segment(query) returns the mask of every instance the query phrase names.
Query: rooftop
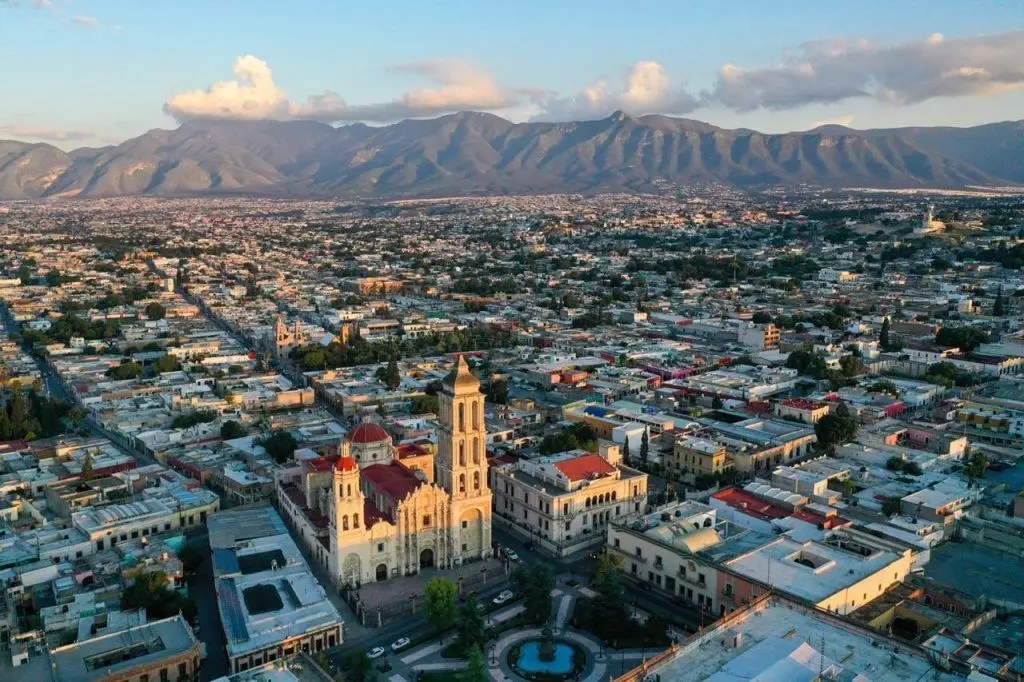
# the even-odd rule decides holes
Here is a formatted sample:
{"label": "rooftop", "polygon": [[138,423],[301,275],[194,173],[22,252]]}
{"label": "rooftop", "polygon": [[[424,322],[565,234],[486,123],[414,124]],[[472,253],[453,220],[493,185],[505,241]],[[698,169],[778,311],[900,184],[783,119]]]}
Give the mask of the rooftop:
{"label": "rooftop", "polygon": [[667,653],[664,659],[648,664],[647,672],[673,682],[703,681],[724,682],[811,682],[818,679],[823,669],[834,680],[875,680],[912,681],[924,679],[941,680],[962,679],[934,669],[922,651],[887,640],[891,645],[879,646],[880,634],[774,596],[763,599],[730,615],[702,633],[690,637],[674,652]]}

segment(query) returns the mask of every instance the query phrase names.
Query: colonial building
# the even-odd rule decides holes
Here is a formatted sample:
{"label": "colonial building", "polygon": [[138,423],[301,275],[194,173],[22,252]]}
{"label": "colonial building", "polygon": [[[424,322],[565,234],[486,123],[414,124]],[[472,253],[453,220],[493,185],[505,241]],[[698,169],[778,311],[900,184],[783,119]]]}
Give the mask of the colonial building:
{"label": "colonial building", "polygon": [[389,433],[378,424],[365,421],[349,433],[337,456],[303,462],[276,475],[282,510],[315,557],[330,571],[339,585],[357,585],[415,573],[425,567],[449,567],[491,555],[491,493],[487,478],[484,399],[478,382],[461,356],[439,395],[439,427],[437,456],[422,448],[396,448]]}
{"label": "colonial building", "polygon": [[609,523],[643,513],[646,507],[648,475],[621,464],[621,453],[617,444],[602,441],[599,455],[577,450],[500,465],[492,469],[497,519],[508,530],[558,556],[565,556],[589,546],[603,543]]}
{"label": "colonial building", "polygon": [[272,346],[275,357],[279,359],[287,355],[292,348],[302,346],[307,342],[300,321],[296,321],[293,328],[289,329],[281,317],[278,317],[275,324],[272,340]]}

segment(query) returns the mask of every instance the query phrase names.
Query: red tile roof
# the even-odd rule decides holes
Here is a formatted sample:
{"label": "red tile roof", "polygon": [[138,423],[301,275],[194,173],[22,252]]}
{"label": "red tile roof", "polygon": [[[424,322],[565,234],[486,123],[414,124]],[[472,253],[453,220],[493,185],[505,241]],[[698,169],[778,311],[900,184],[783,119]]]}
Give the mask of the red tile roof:
{"label": "red tile roof", "polygon": [[356,461],[350,456],[346,456],[338,458],[336,465],[337,468],[343,471],[351,471],[358,468]]}
{"label": "red tile roof", "polygon": [[739,488],[728,488],[712,495],[713,498],[721,501],[733,508],[752,517],[767,521],[784,518],[790,516],[791,512],[781,507],[772,505],[749,493]]}
{"label": "red tile roof", "polygon": [[588,454],[554,463],[555,467],[572,482],[590,479],[603,475],[613,473],[616,469],[603,458],[595,454]]}
{"label": "red tile roof", "polygon": [[427,454],[427,450],[418,444],[412,443],[414,444],[409,444],[398,446],[397,450],[398,458],[401,459],[421,456]]}
{"label": "red tile roof", "polygon": [[322,457],[314,459],[305,460],[305,463],[311,470],[319,472],[328,471],[334,467],[337,456],[330,456],[326,457]]}
{"label": "red tile roof", "polygon": [[422,485],[423,481],[410,470],[399,462],[388,464],[382,464],[372,465],[362,470],[362,477],[372,485],[375,489],[396,501],[401,500]]}
{"label": "red tile roof", "polygon": [[359,444],[374,443],[390,439],[388,432],[378,424],[371,422],[364,422],[351,431],[346,438],[351,443]]}

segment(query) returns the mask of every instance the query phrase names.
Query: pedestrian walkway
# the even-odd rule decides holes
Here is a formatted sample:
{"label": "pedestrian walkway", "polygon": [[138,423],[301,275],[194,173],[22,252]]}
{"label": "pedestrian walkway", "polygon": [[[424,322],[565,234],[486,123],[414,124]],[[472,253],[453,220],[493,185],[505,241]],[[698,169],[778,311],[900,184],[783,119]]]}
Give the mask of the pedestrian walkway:
{"label": "pedestrian walkway", "polygon": [[441,650],[443,646],[443,642],[435,642],[399,658],[403,664],[408,665]]}
{"label": "pedestrian walkway", "polygon": [[457,660],[435,663],[427,663],[416,666],[414,670],[425,672],[451,670],[460,670],[465,668],[468,664],[468,662],[464,660]]}
{"label": "pedestrian walkway", "polygon": [[406,678],[399,674],[395,674],[388,678],[389,682],[407,682]]}
{"label": "pedestrian walkway", "polygon": [[494,614],[490,616],[491,623],[500,623],[515,617],[524,612],[525,611],[525,607],[521,605],[517,605],[510,608]]}
{"label": "pedestrian walkway", "polygon": [[573,597],[570,595],[563,595],[559,604],[555,623],[556,627],[560,629],[565,627],[568,620],[573,602]]}

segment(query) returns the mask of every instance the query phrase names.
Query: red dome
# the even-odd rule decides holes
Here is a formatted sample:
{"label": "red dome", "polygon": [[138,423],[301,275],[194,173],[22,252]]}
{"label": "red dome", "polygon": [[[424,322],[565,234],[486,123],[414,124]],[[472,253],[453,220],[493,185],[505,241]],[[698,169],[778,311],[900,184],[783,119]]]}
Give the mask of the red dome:
{"label": "red dome", "polygon": [[375,443],[387,440],[391,438],[387,431],[377,424],[372,422],[364,422],[351,431],[346,438],[350,443],[359,444]]}
{"label": "red dome", "polygon": [[343,471],[350,471],[354,470],[358,468],[356,461],[350,456],[344,456],[340,457],[335,467]]}

